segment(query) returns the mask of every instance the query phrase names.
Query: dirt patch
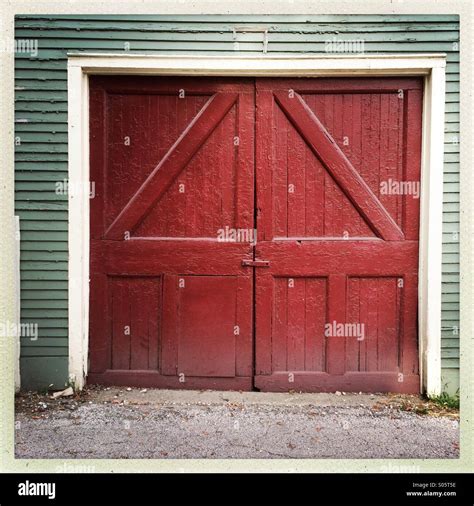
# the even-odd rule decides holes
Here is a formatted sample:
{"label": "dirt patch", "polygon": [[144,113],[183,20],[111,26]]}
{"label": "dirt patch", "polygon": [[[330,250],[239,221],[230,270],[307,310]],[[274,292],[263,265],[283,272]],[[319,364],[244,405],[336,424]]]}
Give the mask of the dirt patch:
{"label": "dirt patch", "polygon": [[48,418],[49,414],[55,411],[75,411],[83,404],[91,402],[94,394],[102,388],[93,386],[86,388],[80,392],[76,392],[73,396],[67,397],[61,397],[56,399],[52,398],[51,393],[29,392],[21,392],[15,396],[15,408],[16,414],[22,414],[30,417],[36,419]]}
{"label": "dirt patch", "polygon": [[321,394],[307,394],[295,392],[282,393],[240,392],[221,392],[204,390],[198,391],[178,391],[117,387],[106,387],[91,385],[69,397],[52,398],[52,393],[22,392],[17,395],[15,401],[16,413],[25,415],[35,419],[46,418],[55,411],[74,411],[84,404],[100,403],[125,406],[142,405],[177,405],[181,404],[192,405],[226,405],[231,409],[242,409],[244,405],[255,404],[333,406],[357,407],[365,406],[375,413],[385,409],[435,417],[445,417],[455,420],[459,420],[459,410],[443,406],[421,396],[396,394],[357,394],[353,393]]}

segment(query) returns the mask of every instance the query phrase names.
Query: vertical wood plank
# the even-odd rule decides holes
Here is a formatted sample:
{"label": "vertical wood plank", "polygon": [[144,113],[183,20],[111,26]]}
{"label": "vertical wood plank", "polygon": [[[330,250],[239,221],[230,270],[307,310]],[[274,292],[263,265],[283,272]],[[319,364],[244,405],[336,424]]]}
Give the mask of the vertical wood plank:
{"label": "vertical wood plank", "polygon": [[257,228],[259,236],[259,240],[270,241],[273,237],[273,232],[275,216],[275,212],[273,208],[274,193],[273,179],[274,147],[274,134],[275,130],[274,123],[275,122],[274,111],[273,95],[271,91],[261,89],[259,85],[260,80],[256,79],[256,111],[255,140],[256,178],[255,178],[257,198]]}
{"label": "vertical wood plank", "polygon": [[272,329],[272,371],[288,371],[287,350],[288,326],[288,278],[276,278],[274,286],[273,322]]}
{"label": "vertical wood plank", "polygon": [[325,358],[326,338],[324,334],[327,317],[327,283],[325,278],[306,278],[305,283],[305,359],[304,370],[321,372],[325,371]]}
{"label": "vertical wood plank", "polygon": [[[259,123],[255,124],[255,94],[247,91],[239,94],[236,123],[237,127],[233,134],[238,137],[238,145],[233,147],[234,159],[227,162],[234,164],[236,173],[234,176],[237,188],[235,209],[232,209],[233,217],[237,228],[247,229],[256,228],[258,224],[254,223],[254,192],[257,191],[257,206],[264,205],[259,202],[258,185],[255,189],[255,158],[259,159],[259,152],[258,143],[270,142],[266,134],[264,139],[255,139],[255,127],[258,131]],[[262,166],[258,181],[271,177],[271,173],[266,174],[270,167]],[[263,182],[262,195],[272,190]],[[269,110],[264,107],[262,114],[268,114]],[[258,226],[258,232],[263,235],[262,227]],[[267,212],[271,221],[271,207]],[[265,146],[261,149],[266,152]],[[233,144],[233,138],[230,143]]]}
{"label": "vertical wood plank", "polygon": [[129,284],[127,281],[117,277],[111,282],[113,291],[112,300],[112,369],[126,370],[130,369],[131,352],[131,339],[130,335],[133,331],[130,310],[130,295]]}
{"label": "vertical wood plank", "polygon": [[304,345],[305,337],[305,294],[306,278],[295,278],[293,287],[288,286],[287,313],[287,366],[289,371],[299,371],[304,370],[304,353],[305,349]]}
{"label": "vertical wood plank", "polygon": [[[349,277],[347,281],[347,296],[346,300],[347,308],[347,323],[360,324],[360,316],[359,312],[360,308],[359,285],[359,279],[354,277]],[[346,337],[345,359],[346,365],[346,370],[355,372],[359,370],[359,365],[360,341],[353,337]]]}
{"label": "vertical wood plank", "polygon": [[399,315],[397,311],[397,282],[396,278],[381,278],[378,282],[378,319],[377,323],[378,331],[378,363],[377,370],[382,371],[397,371],[399,359]]}
{"label": "vertical wood plank", "polygon": [[417,329],[417,318],[418,314],[417,307],[417,292],[418,276],[414,273],[409,273],[404,278],[404,287],[402,291],[402,320],[401,324],[402,328],[401,342],[401,367],[404,375],[418,373],[418,352]]}
{"label": "vertical wood plank", "polygon": [[[330,274],[328,281],[328,320],[329,325],[346,324],[346,274]],[[327,370],[329,374],[336,375],[344,374],[346,368],[344,359],[345,355],[345,338],[342,336],[327,336]]]}
{"label": "vertical wood plank", "polygon": [[159,371],[159,365],[161,342],[161,327],[162,323],[161,319],[162,307],[162,277],[158,278],[155,278],[148,283],[144,296],[149,301],[150,307],[149,314],[150,316],[147,321],[148,349],[148,370]]}
{"label": "vertical wood plank", "polygon": [[[406,114],[404,127],[406,132],[405,167],[405,180],[412,183],[412,190],[414,184],[418,184],[418,192],[421,192],[420,177],[421,168],[419,161],[421,159],[422,133],[421,125],[422,109],[422,94],[421,90],[409,90],[406,94]],[[420,208],[420,194],[412,193],[404,196],[404,203],[405,213],[404,222],[405,232],[407,240],[418,240],[419,230]]]}
{"label": "vertical wood plank", "polygon": [[236,310],[235,325],[237,325],[239,330],[239,335],[234,335],[236,354],[236,372],[237,376],[253,376],[253,309],[253,275],[245,276],[238,276],[237,281]]}
{"label": "vertical wood plank", "polygon": [[379,334],[380,330],[378,324],[379,313],[378,315],[379,295],[377,288],[378,282],[377,278],[367,278],[367,310],[366,333],[366,350],[367,370],[371,372],[377,371],[379,350],[378,348]]}
{"label": "vertical wood plank", "polygon": [[161,362],[160,371],[165,375],[176,375],[179,373],[178,368],[178,343],[177,336],[179,335],[178,322],[178,289],[178,285],[179,277],[174,275],[163,275],[163,295],[162,308],[163,322]]}
{"label": "vertical wood plank", "polygon": [[275,144],[272,148],[275,153],[272,169],[273,177],[272,185],[273,193],[273,202],[272,200],[274,236],[279,237],[288,237],[288,201],[289,197],[288,162],[288,129],[291,128],[287,119],[279,108],[275,103],[274,107],[275,129],[274,139]]}
{"label": "vertical wood plank", "polygon": [[259,270],[256,275],[256,282],[255,291],[256,295],[255,308],[255,374],[260,375],[268,375],[276,369],[275,360],[276,356],[273,348],[274,344],[275,329],[277,312],[278,296],[277,291],[278,283],[269,273],[265,273]]}

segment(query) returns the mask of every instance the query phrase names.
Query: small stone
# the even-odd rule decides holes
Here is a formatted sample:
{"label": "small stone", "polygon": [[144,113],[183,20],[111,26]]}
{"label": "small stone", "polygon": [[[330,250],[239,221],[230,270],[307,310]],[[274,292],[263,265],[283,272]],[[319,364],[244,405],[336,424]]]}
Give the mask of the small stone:
{"label": "small stone", "polygon": [[335,395],[340,396],[341,394],[341,392],[340,391],[336,391],[335,394]]}
{"label": "small stone", "polygon": [[125,390],[130,391],[132,391],[132,389],[133,388],[129,387]]}
{"label": "small stone", "polygon": [[147,388],[143,389],[139,392],[142,393],[147,393],[147,389],[145,389]]}

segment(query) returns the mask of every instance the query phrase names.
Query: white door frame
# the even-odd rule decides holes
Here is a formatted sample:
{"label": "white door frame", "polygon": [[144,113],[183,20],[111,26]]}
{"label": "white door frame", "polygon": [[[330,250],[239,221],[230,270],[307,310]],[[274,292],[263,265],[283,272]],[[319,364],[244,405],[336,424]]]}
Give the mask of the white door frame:
{"label": "white door frame", "polygon": [[419,263],[419,350],[421,389],[431,395],[441,392],[441,298],[444,129],[446,54],[378,55],[344,55],[239,57],[204,56],[88,54],[68,54],[68,160],[69,182],[69,217],[68,235],[69,245],[68,285],[69,293],[68,312],[69,324],[69,377],[77,388],[83,388],[88,367],[89,285],[89,195],[87,191],[75,191],[89,186],[89,88],[88,75],[95,74],[226,76],[263,76],[286,77],[351,76],[424,76],[424,99],[423,104]]}

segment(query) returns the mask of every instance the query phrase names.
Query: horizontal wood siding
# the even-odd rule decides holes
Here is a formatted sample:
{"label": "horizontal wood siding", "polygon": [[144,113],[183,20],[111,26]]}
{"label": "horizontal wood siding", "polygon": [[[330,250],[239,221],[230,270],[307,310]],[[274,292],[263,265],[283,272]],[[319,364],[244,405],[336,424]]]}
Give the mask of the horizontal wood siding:
{"label": "horizontal wood siding", "polygon": [[252,28],[263,27],[268,28],[268,52],[283,54],[322,54],[329,40],[364,40],[364,52],[373,54],[446,52],[448,56],[446,106],[443,221],[442,354],[443,380],[451,391],[457,389],[459,373],[459,217],[459,25],[457,16],[440,15],[428,16],[382,16],[378,15],[326,16],[141,16],[99,15],[87,16],[72,15],[68,16],[21,16],[16,18],[16,39],[38,40],[38,56],[18,52],[15,57],[16,153],[16,208],[21,220],[21,273],[22,321],[38,323],[40,338],[36,341],[22,339],[23,380],[26,387],[38,387],[67,380],[67,196],[55,194],[55,183],[67,178],[67,52],[96,52],[178,54],[262,54],[262,33],[252,32]]}

